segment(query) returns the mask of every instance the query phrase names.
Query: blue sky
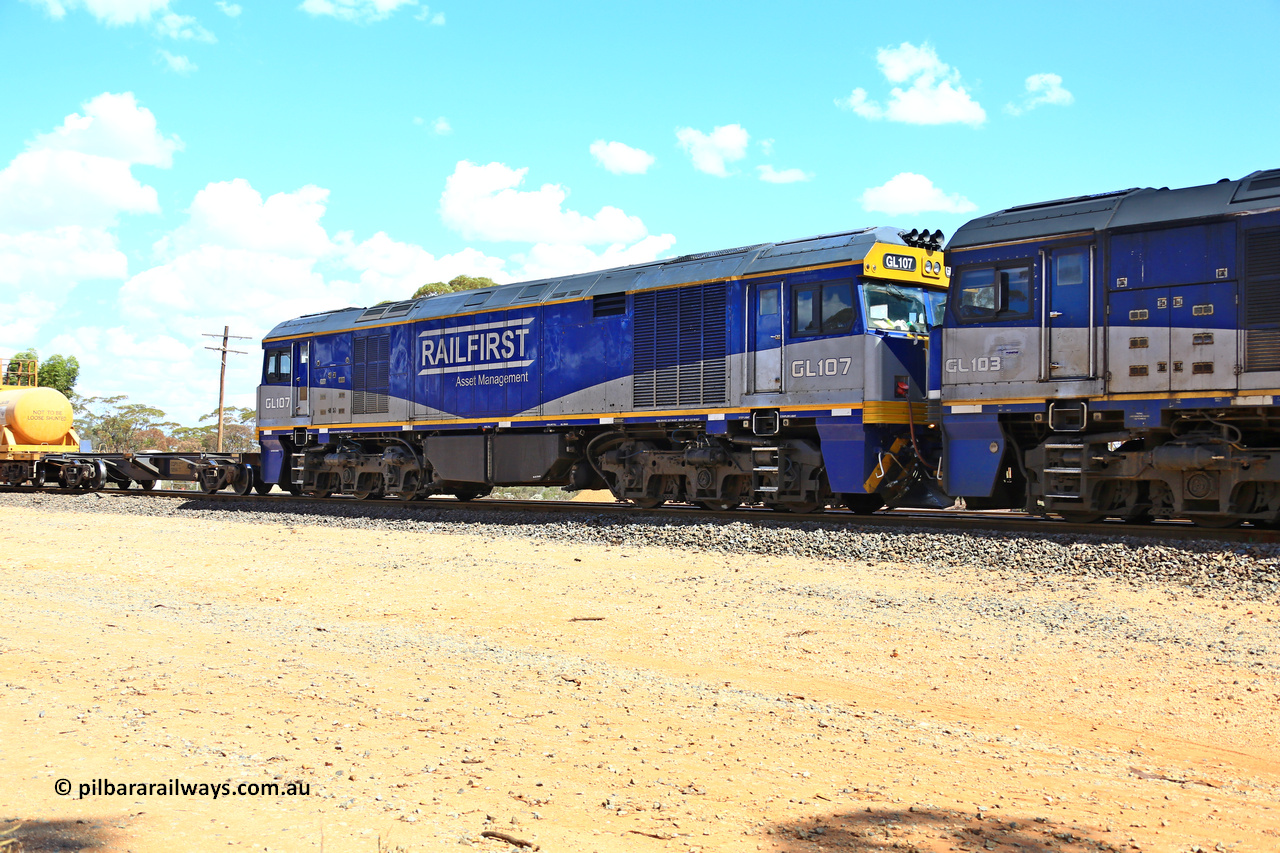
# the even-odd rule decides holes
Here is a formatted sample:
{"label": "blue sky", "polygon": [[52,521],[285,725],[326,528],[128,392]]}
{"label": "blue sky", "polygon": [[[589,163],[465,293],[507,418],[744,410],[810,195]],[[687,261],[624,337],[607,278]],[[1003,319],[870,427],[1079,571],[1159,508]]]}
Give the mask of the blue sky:
{"label": "blue sky", "polygon": [[[517,280],[873,225],[954,229],[972,216],[1020,203],[1135,186],[1185,186],[1280,166],[1280,101],[1268,45],[1280,35],[1280,3],[1250,0],[1210,8],[1201,3],[864,3],[424,3],[411,0],[222,0],[0,0],[0,355],[29,346],[79,357],[85,395],[127,394],[190,424],[216,404],[217,360],[200,334],[222,329],[256,337],[295,314],[407,296],[421,283],[467,273]],[[251,406],[259,367],[255,339],[228,372],[229,400]]]}

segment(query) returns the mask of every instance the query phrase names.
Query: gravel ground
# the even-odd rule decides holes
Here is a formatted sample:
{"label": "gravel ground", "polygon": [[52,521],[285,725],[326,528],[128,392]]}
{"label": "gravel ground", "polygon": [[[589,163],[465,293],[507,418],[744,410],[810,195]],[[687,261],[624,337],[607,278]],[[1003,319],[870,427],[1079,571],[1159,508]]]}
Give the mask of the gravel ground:
{"label": "gravel ground", "polygon": [[856,561],[923,565],[936,572],[954,566],[999,568],[1034,579],[1049,576],[1104,578],[1137,583],[1172,584],[1225,599],[1280,601],[1280,544],[1233,545],[1211,540],[1164,541],[1148,536],[1090,536],[1049,532],[1038,536],[978,529],[950,532],[919,528],[884,530],[822,522],[790,523],[758,520],[730,523],[619,516],[562,509],[554,513],[516,511],[433,509],[428,506],[312,504],[301,512],[292,504],[264,508],[263,503],[171,498],[115,498],[99,494],[46,496],[0,493],[0,505],[61,511],[186,518],[211,517],[251,524],[328,526],[346,529],[448,533],[463,531],[471,535],[619,546],[653,546],[722,554],[802,557],[832,563]]}
{"label": "gravel ground", "polygon": [[[516,850],[488,831],[528,840],[548,851],[696,853],[863,851],[1266,851],[1280,847],[1280,610],[1275,603],[1275,547],[972,532],[862,530],[837,524],[758,521],[724,524],[570,511],[560,514],[388,505],[284,504],[128,497],[0,494],[0,778],[0,834],[19,820],[24,851],[316,850],[330,851]],[[56,798],[50,789],[55,778],[294,781],[311,785],[306,799]]]}

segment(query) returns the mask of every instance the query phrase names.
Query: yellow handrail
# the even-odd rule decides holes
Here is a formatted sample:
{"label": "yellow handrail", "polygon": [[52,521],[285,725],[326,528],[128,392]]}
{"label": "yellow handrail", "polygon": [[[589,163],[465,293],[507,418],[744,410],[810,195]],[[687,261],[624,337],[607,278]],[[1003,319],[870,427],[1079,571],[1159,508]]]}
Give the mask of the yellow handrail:
{"label": "yellow handrail", "polygon": [[17,358],[6,359],[0,358],[0,388],[6,389],[38,386],[38,363],[35,359]]}

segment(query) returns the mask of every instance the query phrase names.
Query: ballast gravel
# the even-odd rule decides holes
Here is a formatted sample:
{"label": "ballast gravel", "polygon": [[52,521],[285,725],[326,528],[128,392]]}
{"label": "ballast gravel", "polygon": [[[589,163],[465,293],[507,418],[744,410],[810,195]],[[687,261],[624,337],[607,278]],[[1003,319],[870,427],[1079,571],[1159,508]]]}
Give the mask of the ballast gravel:
{"label": "ballast gravel", "polygon": [[281,502],[277,507],[263,502],[164,497],[115,497],[97,492],[80,495],[0,493],[0,506],[165,517],[208,517],[244,523],[280,525],[311,525],[362,530],[413,531],[435,534],[463,533],[485,537],[677,549],[728,554],[801,557],[832,564],[851,562],[916,564],[940,573],[951,567],[990,567],[1035,578],[1053,576],[1114,579],[1135,584],[1168,584],[1227,599],[1280,601],[1280,544],[1233,544],[1209,539],[1169,541],[1146,535],[1102,536],[1047,532],[1035,535],[969,528],[953,531],[919,528],[860,528],[855,521],[786,522],[756,519],[732,522],[675,519],[670,516],[621,515],[573,509],[570,503],[554,512],[431,507],[431,502],[408,504],[391,503]]}

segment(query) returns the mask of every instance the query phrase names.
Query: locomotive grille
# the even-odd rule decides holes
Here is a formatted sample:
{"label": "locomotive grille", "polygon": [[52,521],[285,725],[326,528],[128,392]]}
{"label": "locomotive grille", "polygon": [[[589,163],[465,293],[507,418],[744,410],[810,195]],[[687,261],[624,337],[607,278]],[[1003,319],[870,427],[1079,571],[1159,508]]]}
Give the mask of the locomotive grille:
{"label": "locomotive grille", "polygon": [[727,398],[726,287],[721,283],[636,294],[634,301],[633,345],[634,354],[633,407],[638,408],[663,408],[723,404]]}
{"label": "locomotive grille", "polygon": [[356,337],[353,341],[353,352],[352,411],[354,415],[385,413],[389,411],[389,334]]}
{"label": "locomotive grille", "polygon": [[1280,323],[1280,228],[1264,228],[1246,232],[1245,238],[1246,278],[1245,288],[1246,300],[1246,321],[1249,326]]}
{"label": "locomotive grille", "polygon": [[1247,371],[1269,371],[1280,370],[1280,329],[1250,329],[1245,332],[1246,336],[1245,358]]}

